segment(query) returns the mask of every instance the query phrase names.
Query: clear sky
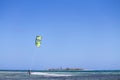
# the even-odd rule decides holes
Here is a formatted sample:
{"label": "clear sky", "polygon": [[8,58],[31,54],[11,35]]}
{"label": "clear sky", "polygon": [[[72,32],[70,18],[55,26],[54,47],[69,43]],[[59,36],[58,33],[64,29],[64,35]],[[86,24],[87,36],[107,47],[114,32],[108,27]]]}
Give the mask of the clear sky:
{"label": "clear sky", "polygon": [[[65,68],[68,67],[82,68],[89,69],[120,69],[120,0],[0,0],[0,69],[29,69],[30,67],[33,69],[43,69],[63,67]],[[43,38],[41,47],[39,48],[36,47],[34,42],[37,35],[42,35]]]}

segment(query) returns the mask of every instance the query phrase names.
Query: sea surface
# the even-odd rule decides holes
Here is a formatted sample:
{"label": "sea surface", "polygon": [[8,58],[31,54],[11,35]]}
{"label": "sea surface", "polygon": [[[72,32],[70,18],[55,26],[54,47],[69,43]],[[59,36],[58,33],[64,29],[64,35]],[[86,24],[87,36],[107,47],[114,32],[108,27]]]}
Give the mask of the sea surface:
{"label": "sea surface", "polygon": [[32,71],[31,75],[29,75],[27,70],[0,70],[0,80],[120,80],[120,70],[89,70],[87,71],[88,70],[78,71]]}

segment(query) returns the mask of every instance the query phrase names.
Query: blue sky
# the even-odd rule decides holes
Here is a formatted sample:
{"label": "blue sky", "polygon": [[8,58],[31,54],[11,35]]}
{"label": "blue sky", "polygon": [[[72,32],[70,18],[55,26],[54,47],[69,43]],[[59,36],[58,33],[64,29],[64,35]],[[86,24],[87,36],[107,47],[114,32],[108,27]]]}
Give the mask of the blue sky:
{"label": "blue sky", "polygon": [[[64,67],[62,68],[70,67],[90,69],[120,69],[120,63],[119,65],[120,59],[120,5],[120,1],[118,0],[0,0],[0,45],[1,43],[0,50],[0,69],[29,69],[30,67],[33,69],[42,69],[55,68]],[[40,48],[38,48],[34,45],[35,37],[38,35],[42,35],[43,39],[42,40],[42,44]]]}

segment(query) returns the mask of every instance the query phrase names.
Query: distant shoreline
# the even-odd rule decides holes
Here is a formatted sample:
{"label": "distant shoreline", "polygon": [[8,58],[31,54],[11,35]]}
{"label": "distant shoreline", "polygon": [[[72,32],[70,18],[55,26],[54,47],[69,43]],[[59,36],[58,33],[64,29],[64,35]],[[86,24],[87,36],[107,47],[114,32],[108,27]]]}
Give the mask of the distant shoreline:
{"label": "distant shoreline", "polygon": [[[120,72],[120,70],[55,70],[51,71],[47,70],[31,70],[31,72]],[[16,70],[10,69],[12,70],[7,70],[3,69],[5,70],[1,69],[0,71],[7,71],[20,72],[28,72],[28,70]]]}

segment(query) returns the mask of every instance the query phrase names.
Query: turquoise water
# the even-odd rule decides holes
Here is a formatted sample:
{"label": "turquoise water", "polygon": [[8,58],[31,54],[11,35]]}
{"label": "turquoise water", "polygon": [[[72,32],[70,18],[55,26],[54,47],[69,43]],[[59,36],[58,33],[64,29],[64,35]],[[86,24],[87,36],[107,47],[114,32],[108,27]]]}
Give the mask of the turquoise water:
{"label": "turquoise water", "polygon": [[11,70],[1,70],[0,73],[0,80],[120,80],[120,70],[106,70],[108,71],[104,70],[102,70],[96,71],[98,70],[94,71],[96,70],[92,71],[53,71],[55,72],[51,71],[52,72],[48,71],[32,71],[32,73],[30,76],[26,70],[17,70],[11,71],[13,70],[9,71]]}

